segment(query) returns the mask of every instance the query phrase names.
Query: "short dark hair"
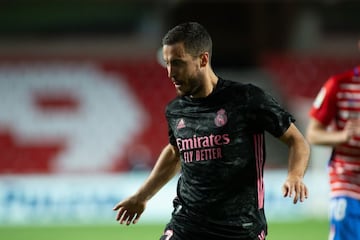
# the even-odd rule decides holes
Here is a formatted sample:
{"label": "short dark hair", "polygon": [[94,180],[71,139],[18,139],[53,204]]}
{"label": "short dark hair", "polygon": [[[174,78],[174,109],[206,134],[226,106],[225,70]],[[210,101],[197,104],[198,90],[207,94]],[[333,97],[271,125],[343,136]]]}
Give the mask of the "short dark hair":
{"label": "short dark hair", "polygon": [[180,42],[184,43],[185,50],[190,54],[195,57],[200,55],[201,53],[205,51],[209,53],[209,57],[211,58],[212,52],[212,41],[211,37],[206,29],[200,24],[196,22],[187,22],[178,25],[168,31],[162,40],[162,45],[172,45]]}

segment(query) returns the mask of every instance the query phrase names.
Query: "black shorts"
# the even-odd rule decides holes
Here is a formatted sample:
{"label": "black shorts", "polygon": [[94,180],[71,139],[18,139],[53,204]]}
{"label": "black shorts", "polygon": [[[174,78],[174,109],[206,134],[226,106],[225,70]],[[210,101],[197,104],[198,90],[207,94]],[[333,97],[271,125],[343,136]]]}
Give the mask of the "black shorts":
{"label": "black shorts", "polygon": [[263,233],[258,234],[258,236],[251,234],[248,236],[242,234],[242,236],[237,235],[231,236],[227,236],[221,235],[221,232],[206,232],[206,229],[190,229],[185,227],[180,224],[174,224],[170,222],[170,223],[166,225],[163,235],[160,238],[160,240],[265,240],[265,234]]}
{"label": "black shorts", "polygon": [[229,240],[265,240],[266,232],[266,225],[254,226],[250,228],[246,228],[234,226],[224,226],[208,222],[207,220],[202,217],[189,212],[180,205],[174,205],[174,209],[171,220],[166,226],[163,234],[160,238],[160,240]]}

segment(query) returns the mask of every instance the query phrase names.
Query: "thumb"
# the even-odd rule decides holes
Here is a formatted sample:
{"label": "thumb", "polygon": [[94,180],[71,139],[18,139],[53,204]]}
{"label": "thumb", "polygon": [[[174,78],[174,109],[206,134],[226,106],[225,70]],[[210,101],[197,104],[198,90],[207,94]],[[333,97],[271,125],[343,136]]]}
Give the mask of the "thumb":
{"label": "thumb", "polygon": [[123,204],[119,203],[117,204],[113,207],[114,212],[115,211],[118,210],[122,205]]}

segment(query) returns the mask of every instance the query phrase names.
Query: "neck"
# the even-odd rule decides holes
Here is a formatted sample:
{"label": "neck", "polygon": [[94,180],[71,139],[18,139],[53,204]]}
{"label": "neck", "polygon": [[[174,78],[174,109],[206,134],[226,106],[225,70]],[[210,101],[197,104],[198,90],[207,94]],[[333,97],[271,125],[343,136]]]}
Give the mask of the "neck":
{"label": "neck", "polygon": [[217,84],[218,80],[218,78],[214,72],[212,71],[211,70],[209,78],[210,80],[208,81],[209,83],[207,96],[211,94],[215,88]]}
{"label": "neck", "polygon": [[194,95],[190,95],[191,98],[203,98],[208,96],[212,93],[216,86],[218,81],[218,78],[215,73],[211,70],[204,76],[204,78],[202,90],[199,94]]}

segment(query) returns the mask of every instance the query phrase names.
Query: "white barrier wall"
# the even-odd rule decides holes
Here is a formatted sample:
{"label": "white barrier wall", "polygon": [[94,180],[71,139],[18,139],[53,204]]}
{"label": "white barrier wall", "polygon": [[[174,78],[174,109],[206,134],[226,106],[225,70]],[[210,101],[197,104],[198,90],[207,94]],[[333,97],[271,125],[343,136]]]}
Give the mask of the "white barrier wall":
{"label": "white barrier wall", "polygon": [[[14,176],[0,175],[0,224],[4,225],[23,224],[76,224],[115,223],[115,217],[116,213],[112,211],[113,206],[119,201],[135,191],[147,176],[147,172],[141,173],[131,173],[119,175],[96,175],[82,176],[54,175],[46,176],[42,175]],[[285,171],[279,171],[267,170],[265,177],[266,203],[265,204],[268,220],[283,221],[296,220],[304,218],[325,218],[327,214],[328,193],[327,178],[324,174],[309,172],[305,178],[310,190],[310,197],[306,202],[294,205],[291,199],[283,199],[280,186],[285,178]],[[166,223],[172,210],[172,200],[176,192],[176,179],[174,179],[161,190],[154,198],[149,201],[148,206],[141,219],[141,223],[160,222]]]}

